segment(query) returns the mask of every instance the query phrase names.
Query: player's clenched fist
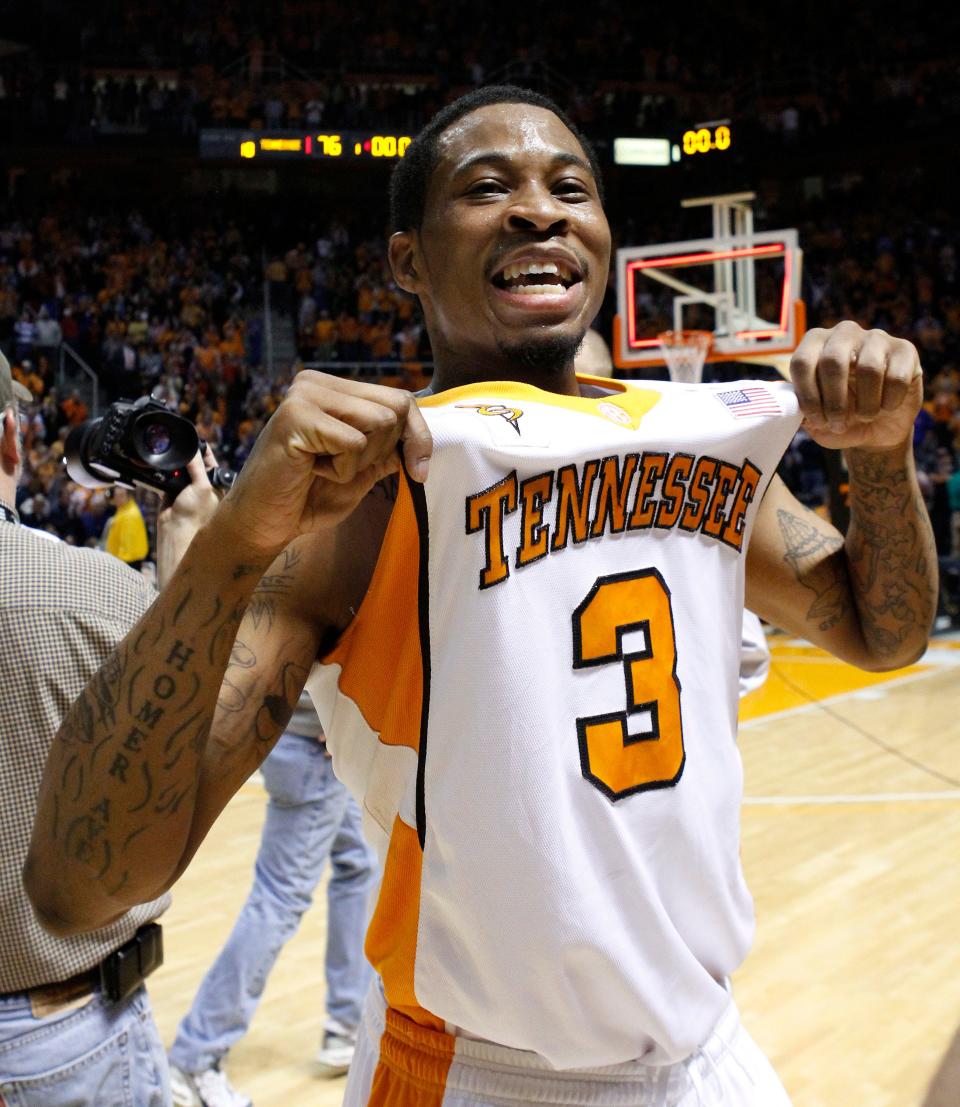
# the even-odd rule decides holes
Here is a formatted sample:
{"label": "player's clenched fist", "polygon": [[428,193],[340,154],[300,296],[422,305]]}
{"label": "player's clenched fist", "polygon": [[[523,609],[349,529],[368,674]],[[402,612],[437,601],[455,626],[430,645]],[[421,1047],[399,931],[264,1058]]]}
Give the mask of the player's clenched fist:
{"label": "player's clenched fist", "polygon": [[336,525],[351,512],[368,490],[378,481],[399,469],[401,454],[412,479],[425,480],[432,447],[430,433],[411,395],[397,389],[353,381],[305,370],[297,375],[285,398],[260,435],[246,464],[221,506],[248,555],[273,556],[298,535]]}
{"label": "player's clenched fist", "polygon": [[916,348],[911,343],[878,330],[866,331],[854,322],[843,322],[830,329],[814,328],[805,335],[791,359],[790,373],[809,434],[826,448],[892,448],[907,441],[922,401],[922,372]]}

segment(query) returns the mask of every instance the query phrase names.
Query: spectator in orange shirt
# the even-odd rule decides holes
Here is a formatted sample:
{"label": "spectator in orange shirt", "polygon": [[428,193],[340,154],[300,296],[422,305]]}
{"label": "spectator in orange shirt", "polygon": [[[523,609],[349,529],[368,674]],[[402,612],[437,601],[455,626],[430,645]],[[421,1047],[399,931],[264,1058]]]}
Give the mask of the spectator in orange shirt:
{"label": "spectator in orange shirt", "polygon": [[194,350],[194,359],[203,375],[209,378],[218,374],[221,366],[221,353],[215,332],[208,331],[204,336],[201,345]]}
{"label": "spectator in orange shirt", "polygon": [[394,310],[393,300],[389,291],[384,285],[378,284],[373,288],[373,311],[375,320],[384,319],[388,320],[392,318]]}
{"label": "spectator in orange shirt", "polygon": [[88,418],[89,409],[80,397],[78,392],[75,390],[61,402],[60,409],[66,422],[71,426],[78,425]]}
{"label": "spectator in orange shirt", "polygon": [[374,309],[374,297],[373,292],[366,278],[364,277],[359,280],[357,287],[357,313],[360,321],[363,323],[369,322],[372,316]]}
{"label": "spectator in orange shirt", "polygon": [[243,358],[245,354],[242,327],[237,321],[230,319],[225,322],[223,328],[223,337],[218,345],[222,358],[230,357],[239,360]]}
{"label": "spectator in orange shirt", "polygon": [[28,358],[20,366],[14,365],[12,369],[12,376],[27,388],[35,398],[39,399],[43,396],[45,389],[44,379],[34,370],[32,362]]}
{"label": "spectator in orange shirt", "polygon": [[390,360],[394,354],[392,335],[392,328],[390,322],[386,319],[382,319],[370,325],[367,337],[371,356],[374,361],[383,361]]}

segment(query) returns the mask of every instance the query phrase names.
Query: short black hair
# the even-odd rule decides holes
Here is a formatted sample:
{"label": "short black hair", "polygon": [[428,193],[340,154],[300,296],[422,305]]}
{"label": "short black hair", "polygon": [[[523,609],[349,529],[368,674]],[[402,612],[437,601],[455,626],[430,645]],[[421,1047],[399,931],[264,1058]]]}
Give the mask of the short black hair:
{"label": "short black hair", "polygon": [[390,223],[392,232],[419,229],[422,223],[429,181],[438,161],[438,140],[447,129],[465,115],[486,106],[503,103],[518,103],[527,104],[550,111],[568,128],[581,145],[589,161],[602,202],[604,197],[600,167],[593,147],[560,107],[549,98],[533,90],[511,85],[492,85],[480,87],[460,97],[441,109],[410,143],[403,158],[397,161],[390,180]]}

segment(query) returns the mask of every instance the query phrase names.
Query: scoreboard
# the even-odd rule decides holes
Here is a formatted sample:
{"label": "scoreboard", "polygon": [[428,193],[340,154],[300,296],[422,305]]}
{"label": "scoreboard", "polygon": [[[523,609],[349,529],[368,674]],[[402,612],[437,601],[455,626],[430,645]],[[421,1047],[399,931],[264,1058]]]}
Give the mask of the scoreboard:
{"label": "scoreboard", "polygon": [[300,131],[256,131],[224,128],[201,130],[199,137],[199,154],[201,158],[228,161],[240,160],[248,162],[271,161],[337,161],[347,163],[375,160],[391,161],[403,157],[411,141],[411,136],[391,133],[375,133],[367,131],[336,131],[332,129],[324,133]]}
{"label": "scoreboard", "polygon": [[[199,154],[201,158],[223,161],[261,162],[300,161],[355,163],[374,161],[393,161],[404,156],[412,140],[410,135],[386,132],[329,129],[325,132],[284,130],[259,131],[229,128],[202,129],[199,136]],[[671,138],[617,138],[612,142],[614,163],[624,165],[663,166],[728,151],[736,145],[731,120],[724,119],[692,125]]]}

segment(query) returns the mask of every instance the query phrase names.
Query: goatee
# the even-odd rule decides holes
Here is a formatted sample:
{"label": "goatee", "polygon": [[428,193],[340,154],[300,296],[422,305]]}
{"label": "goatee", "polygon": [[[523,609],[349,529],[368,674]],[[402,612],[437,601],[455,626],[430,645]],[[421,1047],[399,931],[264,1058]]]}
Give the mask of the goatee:
{"label": "goatee", "polygon": [[561,373],[568,369],[584,339],[585,332],[568,336],[553,335],[536,338],[528,338],[511,345],[501,344],[501,353],[511,360],[517,369],[543,374]]}

